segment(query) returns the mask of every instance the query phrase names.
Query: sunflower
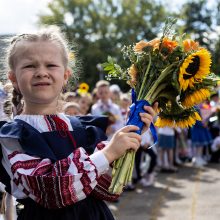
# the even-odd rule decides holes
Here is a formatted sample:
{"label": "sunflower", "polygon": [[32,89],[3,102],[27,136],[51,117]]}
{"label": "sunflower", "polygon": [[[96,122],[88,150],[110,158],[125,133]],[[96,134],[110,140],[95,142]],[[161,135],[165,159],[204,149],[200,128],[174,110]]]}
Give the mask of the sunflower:
{"label": "sunflower", "polygon": [[172,127],[176,127],[185,128],[193,126],[197,120],[201,121],[201,118],[197,111],[189,112],[191,111],[187,111],[186,110],[185,115],[177,116],[179,117],[172,115],[174,116],[167,117],[164,115],[158,116],[158,117],[155,123],[155,126],[160,127],[166,127],[164,126]]}
{"label": "sunflower", "polygon": [[189,108],[193,107],[193,106],[198,104],[204,101],[209,97],[210,97],[210,91],[207,89],[204,88],[197,90],[190,94],[186,96],[182,102],[181,102],[184,107]]}
{"label": "sunflower", "polygon": [[166,127],[164,126],[174,127],[175,124],[173,120],[164,118],[158,116],[158,117],[155,123],[155,126],[160,127]]}
{"label": "sunflower", "polygon": [[199,121],[201,121],[201,118],[199,114],[197,113],[199,112],[192,112],[194,113],[190,113],[192,114],[188,116],[190,117],[186,117],[182,118],[181,119],[176,121],[176,127],[184,128],[189,127],[191,127],[196,123],[197,119]]}
{"label": "sunflower", "polygon": [[79,85],[79,89],[76,91],[80,94],[84,94],[87,93],[89,89],[89,85],[86,83],[82,83]]}
{"label": "sunflower", "polygon": [[180,67],[179,72],[179,81],[181,89],[185,91],[188,87],[192,88],[194,84],[194,83],[201,82],[203,78],[204,78],[210,73],[211,57],[210,53],[205,49],[204,48],[200,50],[187,56]]}

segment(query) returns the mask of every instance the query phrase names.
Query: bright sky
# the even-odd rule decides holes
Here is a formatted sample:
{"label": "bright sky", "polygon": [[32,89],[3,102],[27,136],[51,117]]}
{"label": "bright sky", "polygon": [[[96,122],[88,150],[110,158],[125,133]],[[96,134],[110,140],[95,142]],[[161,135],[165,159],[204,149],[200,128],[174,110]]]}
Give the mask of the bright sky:
{"label": "bright sky", "polygon": [[37,19],[38,21],[37,15],[40,14],[47,12],[46,8],[48,2],[52,1],[50,0],[0,0],[0,35],[3,34],[14,34],[28,32],[35,30],[37,27]]}
{"label": "bright sky", "polygon": [[[41,14],[45,14],[47,11],[47,3],[53,0],[0,0],[0,35],[3,34],[14,34],[25,33],[30,32],[37,29],[37,25],[38,15]],[[178,11],[178,8],[182,5],[180,4],[187,1],[185,0],[179,0],[178,3],[174,3],[177,1],[172,2],[172,8],[176,8]],[[207,2],[211,3],[215,2],[215,0],[210,0]],[[169,2],[171,0],[164,0],[162,1],[167,1]]]}

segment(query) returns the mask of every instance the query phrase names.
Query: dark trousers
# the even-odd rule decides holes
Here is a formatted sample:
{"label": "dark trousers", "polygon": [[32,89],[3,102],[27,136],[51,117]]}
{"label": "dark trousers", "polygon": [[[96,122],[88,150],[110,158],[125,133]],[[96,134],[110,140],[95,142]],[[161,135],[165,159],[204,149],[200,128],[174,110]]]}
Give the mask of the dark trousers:
{"label": "dark trousers", "polygon": [[212,152],[210,162],[217,163],[219,162],[220,158],[220,150],[215,151],[217,152]]}
{"label": "dark trousers", "polygon": [[141,179],[142,175],[141,177],[141,171],[140,167],[141,163],[141,159],[142,153],[147,153],[150,157],[150,162],[149,167],[147,171],[148,174],[151,174],[154,170],[155,167],[157,163],[157,156],[155,152],[154,152],[152,148],[147,149],[143,149],[141,146],[137,151],[135,157],[135,167],[137,175],[137,181]]}

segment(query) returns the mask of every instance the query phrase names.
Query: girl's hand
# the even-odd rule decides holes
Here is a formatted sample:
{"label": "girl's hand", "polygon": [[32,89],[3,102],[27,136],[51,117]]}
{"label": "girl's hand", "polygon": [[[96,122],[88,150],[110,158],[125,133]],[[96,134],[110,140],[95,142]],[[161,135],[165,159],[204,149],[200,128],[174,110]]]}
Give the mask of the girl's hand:
{"label": "girl's hand", "polygon": [[141,136],[133,131],[136,131],[140,129],[136,126],[132,125],[129,125],[122,128],[115,133],[109,143],[102,151],[110,163],[119,158],[126,152],[126,150],[132,149],[136,151],[140,146],[141,140]]}
{"label": "girl's hand", "polygon": [[153,118],[157,115],[156,114],[158,107],[158,102],[156,102],[152,107],[150,106],[144,106],[144,111],[145,109],[146,113],[140,113],[140,115],[142,122],[144,122],[145,125],[142,131],[142,133],[143,133],[149,129],[151,122],[153,122]]}

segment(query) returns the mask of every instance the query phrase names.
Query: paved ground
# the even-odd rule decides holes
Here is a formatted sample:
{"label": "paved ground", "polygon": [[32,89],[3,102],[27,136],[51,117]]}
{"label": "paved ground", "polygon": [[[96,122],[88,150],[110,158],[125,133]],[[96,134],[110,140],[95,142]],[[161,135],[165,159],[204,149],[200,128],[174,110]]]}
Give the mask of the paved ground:
{"label": "paved ground", "polygon": [[190,164],[180,168],[178,173],[170,174],[158,173],[155,184],[153,187],[144,188],[138,185],[135,191],[129,192],[124,192],[118,203],[110,203],[108,204],[114,215],[117,220],[220,220],[220,164],[215,164],[209,165],[204,169],[193,168]]}

